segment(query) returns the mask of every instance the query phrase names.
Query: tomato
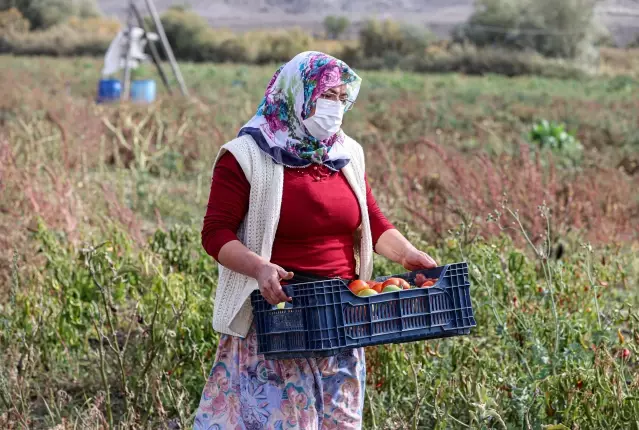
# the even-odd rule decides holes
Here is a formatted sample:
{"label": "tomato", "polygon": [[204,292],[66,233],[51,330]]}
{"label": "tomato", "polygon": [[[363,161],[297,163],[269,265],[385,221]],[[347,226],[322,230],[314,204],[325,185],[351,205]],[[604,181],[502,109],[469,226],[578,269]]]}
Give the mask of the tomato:
{"label": "tomato", "polygon": [[364,281],[360,280],[354,280],[356,281],[352,281],[349,285],[349,289],[355,294],[357,294],[362,290],[370,288],[368,284]]}
{"label": "tomato", "polygon": [[403,285],[401,283],[403,280],[399,278],[390,278],[383,282],[382,287],[385,287],[389,285],[394,285],[399,286]]}
{"label": "tomato", "polygon": [[410,284],[405,280],[404,279],[400,279],[400,285],[399,285],[402,289],[406,290],[411,288]]}
{"label": "tomato", "polygon": [[373,296],[379,294],[378,292],[370,288],[368,288],[361,290],[357,295],[357,296],[362,297],[368,297]]}
{"label": "tomato", "polygon": [[425,281],[426,283],[427,279],[422,273],[418,273],[415,277],[415,284],[421,286]]}
{"label": "tomato", "polygon": [[425,281],[421,286],[421,288],[428,288],[434,286],[434,282],[431,280],[427,280],[429,281]]}
{"label": "tomato", "polygon": [[384,283],[378,282],[371,288],[374,290],[378,293],[381,293],[384,287],[383,284]]}

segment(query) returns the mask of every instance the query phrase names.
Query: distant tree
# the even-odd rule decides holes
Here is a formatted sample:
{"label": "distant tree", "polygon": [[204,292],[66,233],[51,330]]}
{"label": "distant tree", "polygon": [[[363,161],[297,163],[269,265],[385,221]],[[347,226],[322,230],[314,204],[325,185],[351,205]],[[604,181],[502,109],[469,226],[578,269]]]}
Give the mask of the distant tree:
{"label": "distant tree", "polygon": [[330,15],[325,18],[324,23],[325,30],[329,39],[338,40],[346,31],[350,27],[350,22],[347,17],[341,16],[336,16]]}
{"label": "distant tree", "polygon": [[455,37],[459,40],[467,40],[478,46],[500,46],[520,50],[535,50],[546,57],[577,58],[589,53],[605,36],[601,27],[596,24],[594,9],[598,0],[477,0],[475,11],[466,24],[457,31]]}
{"label": "distant tree", "polygon": [[84,18],[96,16],[100,15],[96,0],[0,0],[0,11],[16,8],[30,22],[32,29],[40,29],[47,28],[65,21],[70,17],[75,16]]}

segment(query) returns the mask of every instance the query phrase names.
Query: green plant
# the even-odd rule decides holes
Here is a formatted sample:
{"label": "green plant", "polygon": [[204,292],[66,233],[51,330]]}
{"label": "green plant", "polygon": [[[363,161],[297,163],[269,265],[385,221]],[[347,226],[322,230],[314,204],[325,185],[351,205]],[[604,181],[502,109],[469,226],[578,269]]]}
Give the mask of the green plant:
{"label": "green plant", "polygon": [[[25,423],[34,404],[25,404],[27,396],[48,407],[49,413],[45,420],[50,427],[62,423],[69,414],[83,415],[85,410],[73,412],[73,405],[59,406],[62,393],[48,378],[70,373],[83,385],[83,394],[97,403],[95,413],[107,425],[127,425],[131,428],[155,427],[155,423],[166,421],[169,413],[185,426],[190,411],[197,402],[217,338],[210,327],[211,301],[215,281],[209,266],[185,266],[192,274],[176,270],[177,266],[165,266],[162,256],[148,249],[136,250],[128,237],[115,230],[104,243],[77,248],[41,224],[36,234],[45,262],[42,282],[37,281],[38,275],[28,278],[30,288],[15,292],[14,305],[9,310],[0,306],[0,321],[8,321],[0,336],[2,363],[15,359],[27,363],[19,378],[13,378],[3,365],[0,369],[0,410]],[[182,229],[171,234],[178,242],[155,240],[153,248],[162,254],[168,246],[180,256],[193,253],[194,241],[180,240],[178,236],[193,237],[192,232]],[[38,372],[48,373],[47,377],[38,376]]]}
{"label": "green plant", "polygon": [[[634,398],[639,389],[639,381],[632,373],[633,365],[623,357],[632,357],[637,346],[629,337],[639,335],[639,315],[621,298],[613,300],[609,286],[623,286],[623,277],[613,269],[600,264],[594,269],[593,249],[586,246],[584,253],[575,253],[559,262],[551,258],[549,212],[542,208],[541,215],[548,228],[540,242],[529,235],[518,220],[519,215],[506,204],[494,220],[507,228],[512,225],[530,242],[530,254],[515,248],[507,237],[488,243],[472,235],[472,225],[464,225],[439,246],[430,251],[439,261],[469,261],[473,303],[478,324],[471,337],[371,348],[367,352],[368,384],[368,427],[373,428],[566,428],[577,427],[621,429],[635,425],[634,418],[639,408]],[[620,394],[624,400],[610,402],[595,394],[609,389]],[[621,254],[604,252],[620,264],[629,264]],[[603,296],[607,304],[601,305]]]}
{"label": "green plant", "polygon": [[565,124],[553,122],[546,120],[542,120],[533,125],[529,135],[531,141],[538,144],[541,149],[549,149],[553,151],[570,155],[578,155],[582,150],[582,145],[576,138],[574,134],[566,130]]}

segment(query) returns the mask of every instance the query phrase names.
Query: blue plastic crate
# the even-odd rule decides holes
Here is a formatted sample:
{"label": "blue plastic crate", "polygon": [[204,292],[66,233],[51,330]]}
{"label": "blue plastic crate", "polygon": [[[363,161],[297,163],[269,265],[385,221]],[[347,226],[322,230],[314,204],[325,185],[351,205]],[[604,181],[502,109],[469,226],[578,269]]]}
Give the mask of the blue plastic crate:
{"label": "blue plastic crate", "polygon": [[[416,274],[421,273],[428,278],[439,278],[435,285],[429,288],[417,288],[367,297],[359,297],[350,292],[346,283],[339,279],[291,285],[283,287],[293,300],[283,310],[270,305],[257,290],[251,296],[258,343],[258,352],[270,359],[331,356],[348,349],[382,344],[411,342],[421,340],[467,335],[476,324],[470,298],[470,285],[467,262],[461,262],[432,269],[412,272],[391,276],[402,278],[414,284]],[[390,276],[375,279],[382,282]]]}

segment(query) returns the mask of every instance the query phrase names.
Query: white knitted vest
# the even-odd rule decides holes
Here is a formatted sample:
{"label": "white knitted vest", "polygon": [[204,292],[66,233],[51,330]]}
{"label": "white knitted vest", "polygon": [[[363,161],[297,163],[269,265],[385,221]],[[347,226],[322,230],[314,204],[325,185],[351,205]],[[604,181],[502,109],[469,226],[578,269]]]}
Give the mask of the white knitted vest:
{"label": "white knitted vest", "polygon": [[[231,152],[241,167],[250,185],[249,210],[238,231],[238,238],[246,247],[269,261],[279,221],[283,189],[284,168],[259,149],[254,140],[249,136],[242,136],[224,145],[218,154],[215,164],[226,151]],[[213,328],[219,332],[236,336],[245,337],[251,325],[253,316],[249,295],[258,288],[257,281],[219,265],[219,278],[215,298],[213,320]],[[361,279],[370,279],[372,273],[373,253],[372,238],[366,200],[364,149],[356,142],[347,137],[344,143],[350,154],[351,160],[343,171],[359,202],[362,222],[358,231],[359,240],[356,240],[355,254],[357,263],[357,272]]]}

